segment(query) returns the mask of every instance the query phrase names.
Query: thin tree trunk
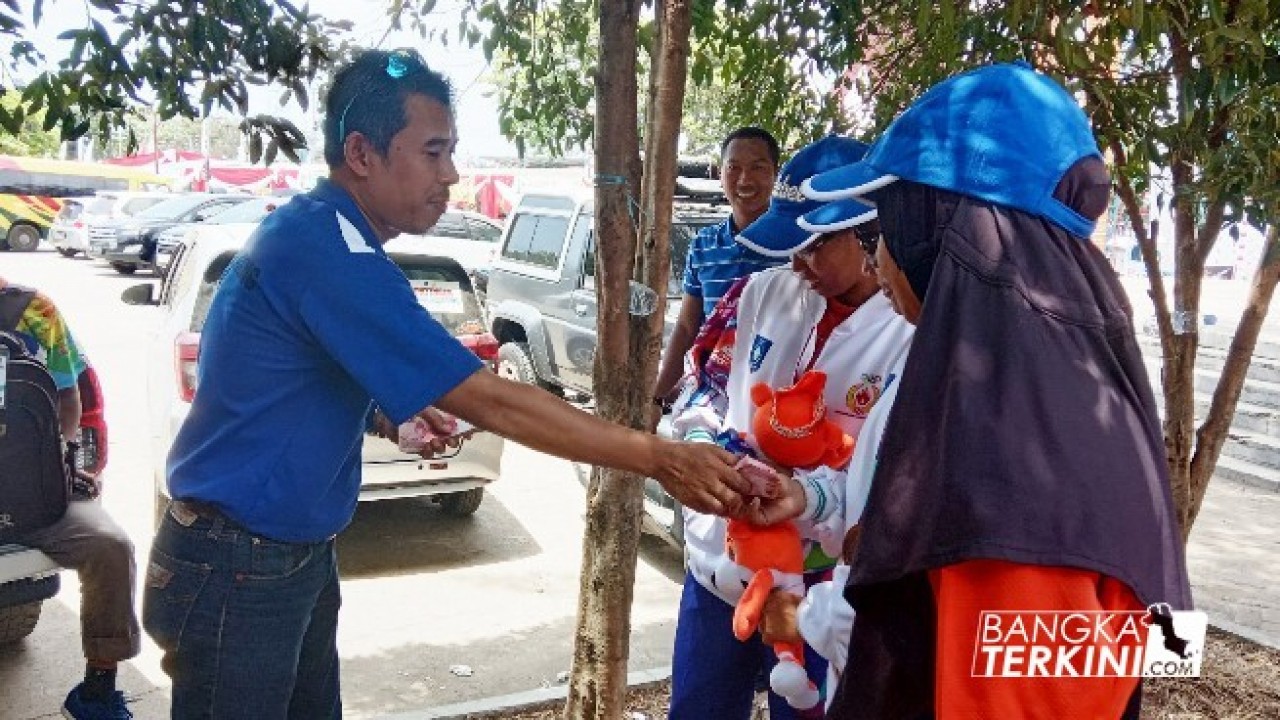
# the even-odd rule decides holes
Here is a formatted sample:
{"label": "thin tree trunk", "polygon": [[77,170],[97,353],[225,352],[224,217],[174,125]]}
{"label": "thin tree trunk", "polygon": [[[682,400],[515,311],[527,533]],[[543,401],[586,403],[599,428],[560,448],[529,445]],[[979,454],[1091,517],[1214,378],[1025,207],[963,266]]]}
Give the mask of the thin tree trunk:
{"label": "thin tree trunk", "polygon": [[663,324],[671,262],[670,239],[673,199],[677,179],[678,144],[690,51],[691,11],[690,0],[658,0],[655,9],[658,32],[654,50],[649,89],[648,115],[645,134],[644,169],[641,203],[642,211],[637,262],[642,281],[658,294],[657,310],[649,317],[647,339],[640,366],[642,380],[647,381],[655,376],[661,352]]}
{"label": "thin tree trunk", "polygon": [[[596,122],[594,131],[596,167],[594,235],[597,247],[598,343],[593,373],[597,413],[606,420],[638,428],[643,426],[648,408],[646,384],[631,381],[638,343],[644,342],[644,321],[634,321],[629,313],[629,284],[635,268],[636,231],[632,211],[639,179],[636,59],[640,0],[601,0],[599,62],[596,74]],[[564,717],[576,720],[618,720],[624,713],[631,608],[640,528],[641,482],[639,477],[611,469],[595,468],[588,488],[586,526],[572,671]]]}
{"label": "thin tree trunk", "polygon": [[1190,502],[1186,508],[1180,508],[1180,521],[1184,543],[1189,536],[1192,526],[1199,512],[1209,483],[1229,431],[1250,363],[1280,275],[1280,226],[1273,224],[1267,228],[1265,248],[1252,282],[1250,295],[1233,339],[1206,418],[1197,434],[1196,452],[1190,468]]}
{"label": "thin tree trunk", "polygon": [[[1173,203],[1175,259],[1174,304],[1172,312],[1172,335],[1165,344],[1167,349],[1163,371],[1165,406],[1164,431],[1172,495],[1179,517],[1185,517],[1192,501],[1190,471],[1195,439],[1194,373],[1199,341],[1199,306],[1203,267],[1195,236],[1195,210],[1191,200],[1184,195],[1175,195]],[[1175,152],[1171,169],[1174,189],[1188,187],[1191,181],[1191,169]]]}

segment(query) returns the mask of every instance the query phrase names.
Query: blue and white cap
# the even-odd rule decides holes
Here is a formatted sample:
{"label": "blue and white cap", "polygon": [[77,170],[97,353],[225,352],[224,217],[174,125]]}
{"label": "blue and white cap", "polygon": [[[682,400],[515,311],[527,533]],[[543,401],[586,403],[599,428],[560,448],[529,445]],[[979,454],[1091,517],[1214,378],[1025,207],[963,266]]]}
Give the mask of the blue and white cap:
{"label": "blue and white cap", "polygon": [[1074,98],[1057,82],[1020,62],[987,66],[954,76],[931,88],[894,120],[860,161],[810,177],[801,184],[806,197],[827,201],[864,196],[901,178],[1008,206],[1045,218],[1077,236],[1090,237],[1096,224],[1052,196],[1061,178],[1078,160],[1100,155],[1088,119]]}
{"label": "blue and white cap", "polygon": [[[771,257],[790,257],[814,241],[819,234],[830,230],[810,230],[798,223],[803,215],[833,204],[807,198],[801,190],[801,184],[815,175],[857,162],[867,151],[867,145],[846,136],[829,135],[801,149],[784,165],[775,184],[768,211],[736,236],[737,241],[760,254]],[[857,200],[846,200],[840,202],[843,221],[849,227],[876,217],[875,208]]]}

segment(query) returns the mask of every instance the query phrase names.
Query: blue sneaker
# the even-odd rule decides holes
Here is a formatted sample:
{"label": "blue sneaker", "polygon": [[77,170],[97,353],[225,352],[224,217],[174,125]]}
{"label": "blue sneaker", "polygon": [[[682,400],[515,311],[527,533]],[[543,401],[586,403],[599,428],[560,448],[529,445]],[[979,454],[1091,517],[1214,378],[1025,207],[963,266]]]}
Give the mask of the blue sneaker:
{"label": "blue sneaker", "polygon": [[89,700],[82,697],[81,691],[83,684],[77,686],[70,691],[62,708],[62,716],[71,720],[129,720],[134,717],[127,707],[122,691],[114,691],[108,700]]}

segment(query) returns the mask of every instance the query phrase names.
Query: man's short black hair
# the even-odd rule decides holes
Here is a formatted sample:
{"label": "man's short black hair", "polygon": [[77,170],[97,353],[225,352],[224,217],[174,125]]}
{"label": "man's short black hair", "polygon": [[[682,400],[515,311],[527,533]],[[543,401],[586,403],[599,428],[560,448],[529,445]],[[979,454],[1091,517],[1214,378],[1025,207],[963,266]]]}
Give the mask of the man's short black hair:
{"label": "man's short black hair", "polygon": [[368,138],[379,153],[386,156],[392,137],[402,130],[407,122],[404,109],[405,100],[412,94],[420,94],[439,102],[447,109],[452,109],[452,87],[442,74],[429,68],[419,54],[410,48],[391,51],[365,50],[356,55],[350,63],[337,72],[325,100],[323,128],[325,141],[325,159],[330,168],[344,164],[344,142],[349,133],[358,131]]}
{"label": "man's short black hair", "polygon": [[722,159],[731,142],[740,139],[752,139],[759,140],[765,143],[774,166],[778,167],[780,163],[780,147],[778,142],[772,134],[763,128],[752,126],[746,126],[737,129],[728,134],[722,143],[720,149]]}

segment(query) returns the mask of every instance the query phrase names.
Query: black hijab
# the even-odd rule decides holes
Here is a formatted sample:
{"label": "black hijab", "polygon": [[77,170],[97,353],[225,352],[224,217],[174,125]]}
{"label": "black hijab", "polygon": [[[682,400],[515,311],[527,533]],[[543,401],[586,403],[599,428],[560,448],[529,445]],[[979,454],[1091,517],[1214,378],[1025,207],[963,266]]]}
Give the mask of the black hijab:
{"label": "black hijab", "polygon": [[[1127,298],[1103,255],[1090,243],[1037,216],[961,195],[899,180],[877,194],[883,240],[924,305],[902,377],[902,387],[886,426],[846,595],[857,612],[847,671],[829,718],[912,717],[931,712],[935,619],[927,571],[974,558],[1094,570],[1126,583],[1144,604],[1167,601],[1175,610],[1192,607],[1181,541],[1173,513],[1160,422],[1134,333]],[[1107,205],[1106,169],[1092,157],[1075,165],[1054,194],[1086,217],[1096,217]]]}

